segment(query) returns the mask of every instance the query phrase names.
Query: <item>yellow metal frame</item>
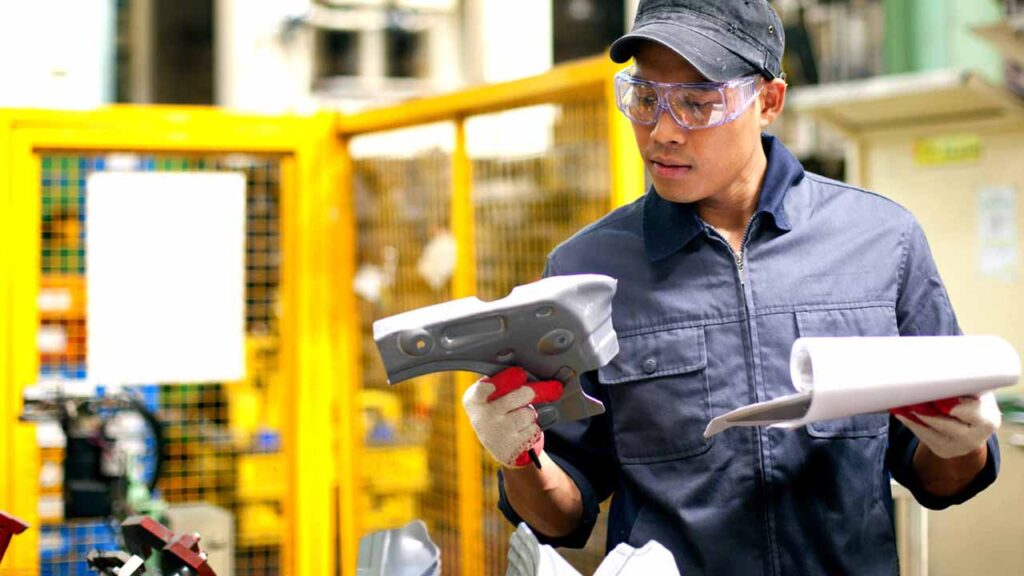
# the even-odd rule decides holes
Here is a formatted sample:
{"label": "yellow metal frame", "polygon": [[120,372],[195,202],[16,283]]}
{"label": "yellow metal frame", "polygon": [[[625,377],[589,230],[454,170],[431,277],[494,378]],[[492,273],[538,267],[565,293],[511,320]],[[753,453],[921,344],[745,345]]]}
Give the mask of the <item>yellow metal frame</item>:
{"label": "yellow metal frame", "polygon": [[[474,216],[472,192],[472,165],[467,148],[464,122],[472,116],[499,112],[526,106],[573,101],[582,93],[599,93],[606,104],[611,195],[609,209],[629,203],[643,194],[644,168],[636,147],[631,125],[615,108],[613,75],[623,67],[602,56],[563,65],[541,75],[514,81],[468,89],[447,95],[422,99],[341,117],[338,125],[339,135],[345,142],[355,136],[441,122],[452,122],[455,128],[455,143],[452,158],[451,225],[458,246],[456,271],[452,280],[452,296],[458,298],[473,295],[477,292]],[[455,406],[457,465],[459,477],[460,566],[463,576],[477,576],[484,573],[481,449],[461,406]],[[456,380],[459,389],[456,398],[475,381],[475,375],[463,373]],[[357,549],[356,536],[346,531],[342,538],[343,551]],[[355,575],[354,561],[343,560],[342,575]],[[353,475],[341,477],[342,487],[360,481],[353,469]],[[356,451],[361,445],[357,436],[344,444]],[[353,429],[349,426],[342,429],[342,434]],[[347,454],[341,453],[338,461],[343,461]],[[343,553],[342,558],[355,558]],[[360,384],[357,375],[353,382]]]}
{"label": "yellow metal frame", "polygon": [[[276,154],[282,156],[282,293],[281,360],[284,378],[295,386],[286,409],[285,456],[290,472],[286,499],[282,571],[287,574],[332,574],[335,568],[333,483],[337,480],[335,468],[324,463],[333,443],[330,407],[336,398],[333,384],[339,369],[345,371],[345,357],[339,354],[340,335],[331,327],[327,311],[336,309],[333,296],[340,293],[338,272],[332,274],[330,231],[338,224],[331,211],[344,204],[337,199],[340,159],[334,114],[325,113],[310,117],[269,117],[235,114],[204,108],[158,107],[113,107],[93,112],[0,111],[0,241],[4,247],[0,263],[0,330],[4,330],[0,359],[0,456],[7,469],[0,494],[0,507],[38,526],[38,456],[33,427],[17,424],[23,386],[33,384],[38,372],[38,356],[35,347],[38,319],[36,300],[39,288],[40,152],[141,151],[191,153],[223,152]],[[15,540],[4,567],[32,573],[39,572],[38,530],[31,530]],[[352,501],[341,503],[341,510],[353,510]]]}
{"label": "yellow metal frame", "polygon": [[[484,566],[482,514],[482,473],[480,463],[481,449],[471,424],[460,406],[456,406],[456,467],[459,477],[460,566],[464,575],[484,573]],[[465,117],[455,118],[455,150],[452,158],[451,225],[457,248],[456,268],[452,281],[452,297],[459,298],[475,295],[477,290],[474,212],[472,194],[472,166],[468,153],[466,140]],[[457,390],[456,397],[461,399],[463,391],[473,384],[476,378],[473,374],[463,372],[456,375]]]}
{"label": "yellow metal frame", "polygon": [[[11,206],[12,173],[10,163],[10,115],[0,110],[0,248],[0,310],[0,419],[0,461],[6,468],[12,468],[13,432],[10,428],[11,423],[9,417],[15,410],[10,406],[16,402],[14,388],[7,383],[12,380],[11,367],[11,359],[13,351],[11,296],[13,288],[13,276],[8,273],[12,265],[9,261],[14,255],[12,240],[14,223],[11,218],[13,210]],[[6,481],[0,488],[0,510],[9,510],[15,498],[12,486]]]}
{"label": "yellow metal frame", "polygon": [[333,225],[330,236],[337,259],[329,269],[334,275],[331,283],[335,288],[334,308],[331,314],[332,324],[338,332],[339,347],[339,370],[337,374],[339,389],[335,407],[338,430],[336,461],[337,466],[338,538],[342,575],[354,575],[360,535],[356,505],[358,495],[356,489],[361,476],[358,465],[363,433],[360,407],[357,400],[362,386],[362,374],[361,355],[362,343],[357,300],[351,285],[356,273],[357,256],[356,249],[357,244],[355,202],[352,188],[353,172],[348,138],[331,138],[331,148],[337,161],[335,165],[336,203],[332,208]]}
{"label": "yellow metal frame", "polygon": [[[0,274],[0,461],[7,464],[0,491],[0,507],[38,525],[38,458],[33,428],[17,424],[22,388],[36,379],[38,313],[35,300],[39,290],[40,152],[135,151],[194,153],[229,152],[274,154],[282,157],[282,297],[281,357],[282,377],[295,386],[287,398],[284,438],[288,475],[282,567],[285,574],[316,575],[335,573],[336,548],[340,547],[341,574],[354,576],[360,531],[356,505],[362,432],[356,399],[361,388],[361,337],[357,303],[350,284],[356,268],[356,223],[352,193],[352,163],[347,147],[353,136],[443,121],[454,123],[456,138],[452,160],[451,225],[458,243],[458,260],[451,291],[456,298],[476,293],[472,167],[466,145],[465,122],[469,117],[533,105],[573,101],[580,93],[601,94],[606,104],[611,195],[609,209],[629,202],[643,194],[643,167],[634,145],[630,124],[614,109],[612,77],[620,67],[601,57],[564,65],[542,75],[347,116],[323,113],[310,117],[271,117],[237,114],[207,108],[115,106],[91,112],[0,111]],[[484,573],[481,451],[466,417],[459,416],[456,429],[459,480],[460,562],[464,576]],[[38,531],[30,531],[16,539],[5,567],[38,572]],[[457,379],[461,391],[474,380],[470,374]]]}
{"label": "yellow metal frame", "polygon": [[615,104],[615,89],[612,77],[608,76],[605,80],[606,113],[607,113],[609,163],[611,182],[611,207],[626,205],[644,194],[644,165],[636,145],[632,125],[625,116],[620,113]]}

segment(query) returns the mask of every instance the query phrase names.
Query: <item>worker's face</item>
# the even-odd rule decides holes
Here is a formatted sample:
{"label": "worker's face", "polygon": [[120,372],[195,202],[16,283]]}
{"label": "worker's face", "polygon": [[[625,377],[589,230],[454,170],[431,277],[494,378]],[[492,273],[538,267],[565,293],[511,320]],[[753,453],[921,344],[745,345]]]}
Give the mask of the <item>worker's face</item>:
{"label": "worker's face", "polygon": [[[714,128],[692,130],[679,126],[665,110],[654,125],[633,124],[637,144],[658,194],[666,200],[687,203],[719,198],[726,199],[754,178],[759,183],[761,174],[755,153],[760,154],[760,132],[775,118],[775,113],[765,114],[765,92],[779,90],[770,83],[766,85],[753,103],[736,120]],[[668,83],[690,83],[708,81],[689,62],[661,44],[646,41],[635,56],[636,76],[645,80]],[[778,80],[783,94],[786,87]],[[777,108],[781,112],[781,100]]]}

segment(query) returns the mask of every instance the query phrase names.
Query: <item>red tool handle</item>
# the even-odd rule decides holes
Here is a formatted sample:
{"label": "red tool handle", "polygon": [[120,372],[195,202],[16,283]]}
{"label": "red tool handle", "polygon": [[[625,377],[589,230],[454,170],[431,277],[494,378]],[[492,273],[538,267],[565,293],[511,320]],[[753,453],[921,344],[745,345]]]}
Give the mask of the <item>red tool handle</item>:
{"label": "red tool handle", "polygon": [[[564,387],[562,383],[556,380],[528,382],[528,375],[524,369],[517,367],[509,367],[485,380],[495,385],[495,390],[486,400],[490,402],[524,386],[530,387],[536,395],[530,404],[542,404],[556,401],[561,397]],[[517,466],[524,466],[531,462],[540,470],[541,466],[537,453],[543,449],[543,435],[540,440],[527,451],[517,457],[514,463]]]}

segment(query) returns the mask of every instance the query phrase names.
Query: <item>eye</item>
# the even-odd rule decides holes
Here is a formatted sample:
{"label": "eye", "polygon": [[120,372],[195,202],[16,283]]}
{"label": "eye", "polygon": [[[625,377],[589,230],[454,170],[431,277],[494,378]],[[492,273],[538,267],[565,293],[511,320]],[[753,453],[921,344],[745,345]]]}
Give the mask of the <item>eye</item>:
{"label": "eye", "polygon": [[684,106],[693,111],[699,113],[706,113],[711,111],[715,104],[713,101],[687,100],[683,102]]}
{"label": "eye", "polygon": [[714,116],[718,107],[722,105],[722,94],[716,90],[709,90],[691,89],[689,90],[678,90],[672,94],[671,100],[673,111],[680,117],[696,125],[706,124],[712,116]]}
{"label": "eye", "polygon": [[650,88],[637,86],[639,87],[632,88],[629,99],[633,106],[646,110],[650,110],[656,108],[658,104],[658,95],[656,91]]}
{"label": "eye", "polygon": [[657,106],[658,100],[657,95],[652,95],[646,94],[639,97],[639,104],[646,108],[652,108]]}

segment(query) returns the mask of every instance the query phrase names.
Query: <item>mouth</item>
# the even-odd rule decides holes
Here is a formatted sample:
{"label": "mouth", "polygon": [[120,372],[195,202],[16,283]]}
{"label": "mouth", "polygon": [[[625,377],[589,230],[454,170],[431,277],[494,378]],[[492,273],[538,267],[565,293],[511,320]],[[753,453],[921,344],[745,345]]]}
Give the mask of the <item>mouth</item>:
{"label": "mouth", "polygon": [[651,159],[650,162],[652,172],[656,175],[667,178],[680,177],[686,175],[694,169],[692,165],[680,163],[669,159]]}

